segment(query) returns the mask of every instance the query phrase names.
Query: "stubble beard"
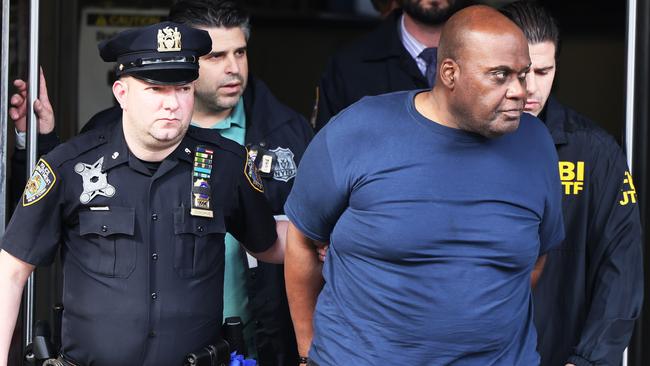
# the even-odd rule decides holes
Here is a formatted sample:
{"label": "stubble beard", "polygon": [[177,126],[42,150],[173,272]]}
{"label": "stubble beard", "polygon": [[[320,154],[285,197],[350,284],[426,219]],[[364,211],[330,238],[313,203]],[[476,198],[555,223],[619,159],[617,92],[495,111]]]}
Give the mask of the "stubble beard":
{"label": "stubble beard", "polygon": [[205,113],[211,112],[214,113],[220,113],[224,111],[228,110],[232,108],[236,105],[239,98],[233,102],[227,102],[221,99],[216,92],[211,93],[195,93],[195,108]]}
{"label": "stubble beard", "polygon": [[[195,110],[197,109],[203,112],[208,112],[219,113],[234,108],[239,101],[247,85],[247,83],[241,75],[233,75],[228,79],[221,82],[220,86],[207,91],[201,91],[195,88]],[[219,96],[219,88],[221,85],[225,85],[233,81],[239,81],[241,84],[241,92],[236,97],[231,100],[224,100],[232,98],[223,98]]]}
{"label": "stubble beard", "polygon": [[490,121],[483,123],[476,123],[477,127],[475,132],[485,137],[490,139],[499,137],[516,131],[520,123],[521,119],[521,114],[516,120],[512,119],[508,119],[504,118],[497,112]]}

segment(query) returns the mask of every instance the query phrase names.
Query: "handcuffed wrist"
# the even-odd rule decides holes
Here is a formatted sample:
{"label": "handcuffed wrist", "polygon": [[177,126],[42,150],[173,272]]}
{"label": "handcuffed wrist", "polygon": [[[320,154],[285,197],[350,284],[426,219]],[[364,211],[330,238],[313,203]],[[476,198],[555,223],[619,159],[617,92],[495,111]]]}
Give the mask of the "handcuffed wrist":
{"label": "handcuffed wrist", "polygon": [[309,357],[298,356],[298,365],[307,365],[309,362]]}

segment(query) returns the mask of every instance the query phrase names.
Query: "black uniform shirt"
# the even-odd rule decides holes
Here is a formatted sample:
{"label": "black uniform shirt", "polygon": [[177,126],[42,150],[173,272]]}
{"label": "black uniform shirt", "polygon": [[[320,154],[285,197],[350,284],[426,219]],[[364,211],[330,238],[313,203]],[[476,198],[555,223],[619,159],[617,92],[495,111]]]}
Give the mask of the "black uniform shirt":
{"label": "black uniform shirt", "polygon": [[[279,215],[284,214],[283,207],[292,185],[302,155],[313,135],[311,128],[303,116],[284,105],[273,95],[264,82],[250,75],[243,97],[246,120],[246,131],[245,142],[250,147],[256,146],[275,153],[272,174],[261,176],[264,186],[264,193],[274,214]],[[257,266],[248,270],[247,277],[247,285],[252,324],[248,326],[255,328],[255,341],[259,363],[268,366],[292,364],[298,356],[285,291],[284,274],[283,266],[259,261]],[[120,120],[122,110],[118,105],[98,113],[83,127],[82,132],[106,128]],[[49,135],[39,135],[39,147],[52,149],[59,141],[53,133]],[[14,155],[12,171],[24,171],[25,152]],[[202,131],[203,138],[207,140],[211,136],[219,136],[217,130],[196,130],[191,127],[191,131]],[[242,256],[243,263],[247,263],[246,259]]]}
{"label": "black uniform shirt", "polygon": [[[191,128],[178,147],[160,165],[153,176],[145,165],[130,153],[124,140],[121,122],[81,135],[55,149],[38,163],[39,178],[31,178],[24,198],[8,226],[2,245],[3,249],[21,260],[37,265],[51,263],[60,242],[64,267],[64,310],[62,330],[63,353],[71,359],[85,365],[180,365],[185,354],[207,343],[217,335],[222,322],[224,234],[230,232],[251,251],[260,252],[270,248],[276,239],[275,223],[263,193],[254,188],[245,170],[246,155],[242,147],[221,137]],[[206,145],[214,151],[210,188],[214,219],[190,215],[193,161],[196,145]]]}
{"label": "black uniform shirt", "polygon": [[636,193],[623,151],[612,137],[590,120],[559,103],[552,96],[548,101],[543,119],[551,133],[558,151],[560,176],[563,187],[563,208],[566,236],[561,246],[549,252],[544,271],[534,291],[535,321],[538,332],[538,349],[544,366],[562,365],[572,363],[578,366],[591,365],[619,365],[623,351],[631,337],[635,320],[639,316],[643,297],[643,277],[641,243],[641,229]]}

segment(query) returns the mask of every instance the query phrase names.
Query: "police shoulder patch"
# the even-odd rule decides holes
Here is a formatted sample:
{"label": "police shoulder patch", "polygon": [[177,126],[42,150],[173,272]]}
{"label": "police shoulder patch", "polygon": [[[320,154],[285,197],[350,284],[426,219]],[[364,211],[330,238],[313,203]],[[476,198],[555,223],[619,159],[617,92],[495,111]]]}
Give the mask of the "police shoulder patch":
{"label": "police shoulder patch", "polygon": [[253,159],[249,153],[248,149],[246,149],[246,162],[244,170],[244,173],[248,181],[253,188],[259,192],[264,193],[264,187],[258,171]]}
{"label": "police shoulder patch", "polygon": [[41,158],[36,165],[31,176],[26,185],[23,196],[22,205],[25,207],[33,204],[44,198],[54,185],[57,179],[55,173],[46,161]]}

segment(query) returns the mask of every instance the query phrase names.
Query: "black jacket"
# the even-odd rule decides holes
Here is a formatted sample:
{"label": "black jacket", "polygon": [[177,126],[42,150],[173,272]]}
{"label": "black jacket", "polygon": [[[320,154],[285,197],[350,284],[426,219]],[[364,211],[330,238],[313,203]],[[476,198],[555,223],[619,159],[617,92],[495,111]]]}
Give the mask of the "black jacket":
{"label": "black jacket", "polygon": [[395,11],[376,29],[350,45],[330,58],[320,82],[316,130],[320,130],[331,118],[343,109],[365,96],[382,94],[396,91],[428,88],[428,84],[418,67],[416,62],[404,47],[401,41],[399,31],[399,20],[401,16],[401,11]]}
{"label": "black jacket", "polygon": [[[303,116],[292,110],[277,100],[263,82],[251,76],[243,95],[246,120],[246,130],[245,141],[247,145],[261,145],[268,150],[276,150],[283,166],[283,175],[277,179],[273,176],[264,177],[265,194],[275,215],[283,213],[283,207],[293,184],[292,169],[296,168],[309,142],[313,136],[313,131]],[[294,365],[298,355],[285,291],[283,266],[258,262],[258,267],[248,270],[247,286],[251,313],[251,321],[256,330],[256,342],[258,353],[258,360],[263,366],[284,365]],[[122,110],[117,106],[98,113],[82,128],[82,133],[121,120]],[[52,148],[57,145],[51,141],[55,134],[39,136],[43,148]],[[14,169],[25,171],[24,158],[25,154],[16,154]],[[293,153],[294,168],[288,159]]]}
{"label": "black jacket", "polygon": [[[261,365],[294,365],[298,355],[285,291],[283,266],[259,262],[257,268],[248,270],[248,288],[252,319],[256,328],[256,338],[258,354],[258,360]],[[251,77],[243,96],[247,124],[245,139],[246,144],[263,145],[267,150],[287,149],[294,155],[293,160],[297,165],[313,135],[313,131],[303,116],[292,110],[277,100],[263,82]],[[270,177],[264,177],[265,193],[275,214],[284,214],[283,207],[295,179],[291,178],[286,182]]]}
{"label": "black jacket", "polygon": [[643,297],[643,280],[640,219],[634,188],[623,151],[612,137],[585,117],[562,105],[551,97],[542,116],[555,142],[560,162],[560,174],[564,191],[563,204],[566,238],[561,246],[549,252],[544,271],[534,292],[535,320],[538,332],[538,349],[542,357],[542,365],[555,366],[569,362],[578,365],[619,365],[625,348],[631,337],[635,320],[640,314]]}

